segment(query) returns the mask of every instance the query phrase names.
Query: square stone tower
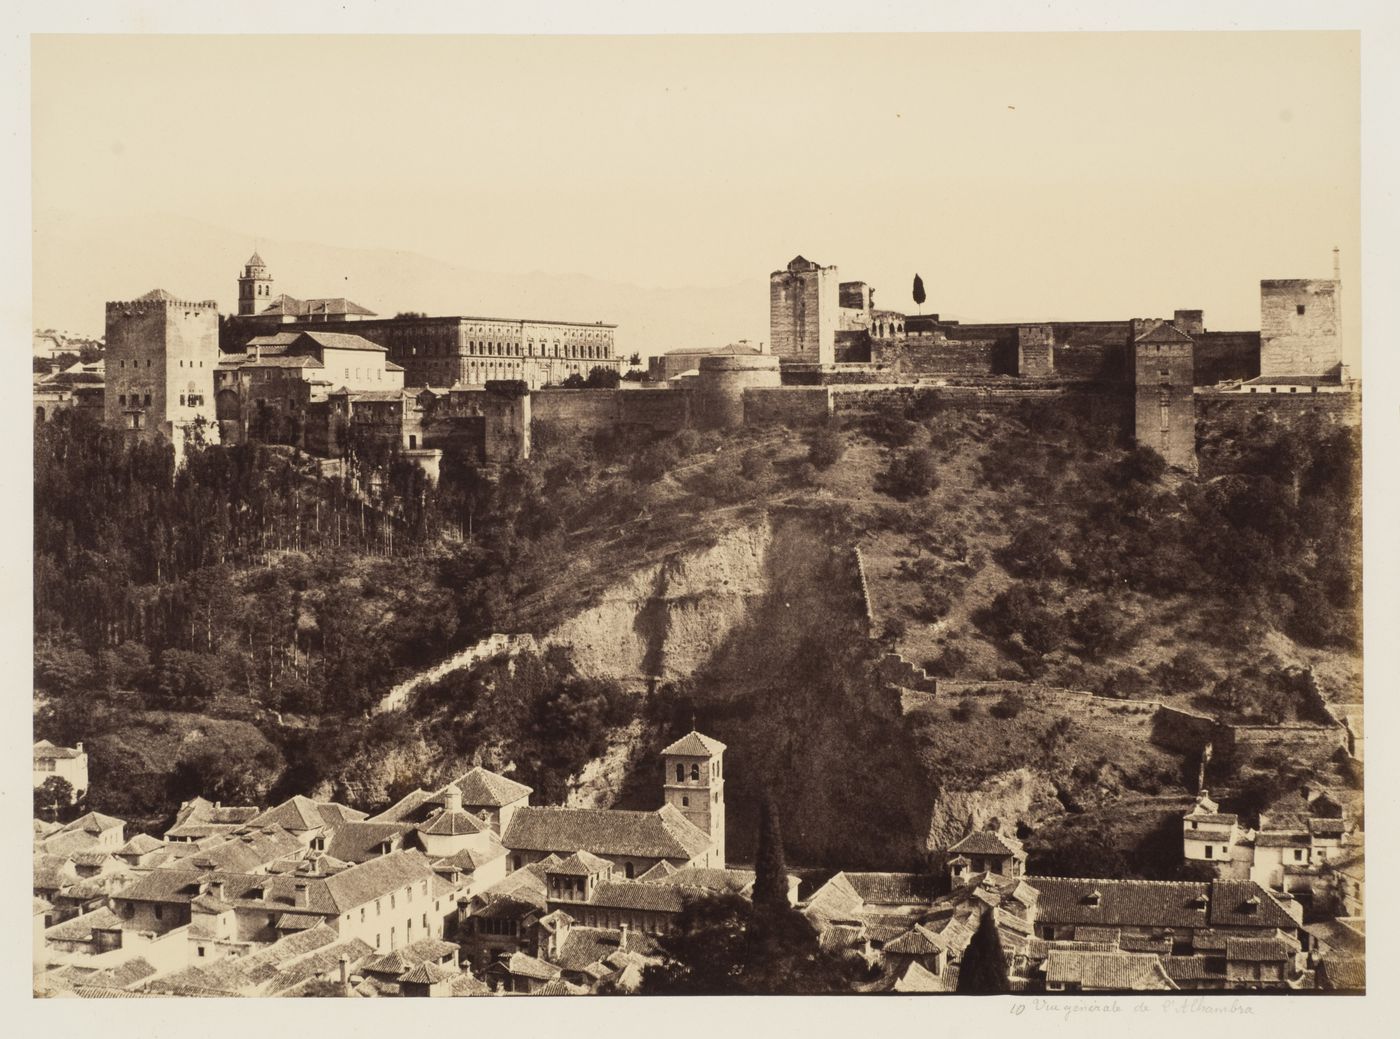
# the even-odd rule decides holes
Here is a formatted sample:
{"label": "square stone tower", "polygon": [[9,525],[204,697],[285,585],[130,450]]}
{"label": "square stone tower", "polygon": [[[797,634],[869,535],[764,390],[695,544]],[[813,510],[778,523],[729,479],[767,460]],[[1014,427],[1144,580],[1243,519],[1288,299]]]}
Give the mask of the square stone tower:
{"label": "square stone tower", "polygon": [[1171,323],[1164,322],[1136,338],[1131,346],[1135,389],[1135,442],[1158,450],[1170,466],[1191,471],[1197,468],[1195,445],[1195,413],[1193,389],[1194,363],[1194,340]]}
{"label": "square stone tower", "polygon": [[1342,360],[1341,320],[1339,306],[1339,279],[1261,280],[1260,375],[1332,376],[1337,374]]}
{"label": "square stone tower", "polygon": [[663,783],[665,802],[679,810],[688,820],[710,835],[713,853],[711,865],[725,866],[725,816],[722,756],[727,746],[694,730],[662,751],[664,766]]}
{"label": "square stone tower", "polygon": [[824,267],[798,255],[784,269],[770,274],[770,330],[771,352],[783,361],[830,365],[835,363],[835,335],[840,323],[840,287],[838,270],[835,266]]}
{"label": "square stone tower", "polygon": [[106,425],[144,436],[160,435],[179,443],[190,424],[201,418],[207,423],[206,436],[216,440],[218,428],[214,395],[214,374],[220,358],[217,302],[210,300],[196,302],[181,300],[158,288],[133,301],[106,303],[106,376],[104,419]]}

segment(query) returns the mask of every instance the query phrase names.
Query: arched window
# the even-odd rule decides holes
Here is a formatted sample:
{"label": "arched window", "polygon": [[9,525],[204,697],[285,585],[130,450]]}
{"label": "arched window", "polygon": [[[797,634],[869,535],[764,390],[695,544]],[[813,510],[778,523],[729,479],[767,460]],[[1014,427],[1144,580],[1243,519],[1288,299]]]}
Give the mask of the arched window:
{"label": "arched window", "polygon": [[624,865],[625,878],[630,879],[634,879],[634,866],[631,861],[627,861]]}
{"label": "arched window", "polygon": [[690,771],[690,777],[692,781],[698,782],[700,779],[700,773],[698,764],[692,763]]}
{"label": "arched window", "polygon": [[677,763],[675,767],[676,771],[676,782],[683,782],[685,777],[684,768],[683,763]]}

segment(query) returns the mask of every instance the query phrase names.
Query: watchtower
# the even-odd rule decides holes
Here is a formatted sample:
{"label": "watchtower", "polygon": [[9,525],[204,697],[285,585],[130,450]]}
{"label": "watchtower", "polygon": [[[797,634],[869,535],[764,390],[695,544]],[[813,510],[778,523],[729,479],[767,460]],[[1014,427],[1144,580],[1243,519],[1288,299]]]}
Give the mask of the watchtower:
{"label": "watchtower", "polygon": [[238,315],[243,316],[256,314],[267,307],[273,299],[273,280],[259,254],[255,251],[245,265],[243,273],[238,279],[239,289]]}
{"label": "watchtower", "polygon": [[1135,339],[1132,345],[1132,366],[1135,388],[1135,441],[1158,451],[1170,466],[1193,471],[1197,468],[1195,448],[1194,361],[1194,340],[1172,323],[1163,322]]}
{"label": "watchtower", "polygon": [[1260,375],[1336,376],[1342,361],[1341,319],[1339,305],[1340,279],[1261,280]]}
{"label": "watchtower", "polygon": [[216,438],[218,429],[214,393],[214,374],[219,361],[217,301],[193,301],[181,300],[158,288],[135,300],[106,303],[106,329],[104,422],[110,427],[147,435],[159,434],[178,442],[189,425],[202,418],[207,424],[209,437]]}
{"label": "watchtower", "polygon": [[664,772],[663,784],[666,803],[676,808],[690,821],[711,836],[712,864],[722,868],[725,863],[725,833],[724,782],[722,760],[725,745],[692,729],[690,733],[673,743],[662,751]]}
{"label": "watchtower", "polygon": [[838,269],[834,266],[824,267],[798,255],[784,269],[770,274],[770,330],[771,352],[783,361],[827,365],[835,364],[835,336],[840,320],[840,287]]}

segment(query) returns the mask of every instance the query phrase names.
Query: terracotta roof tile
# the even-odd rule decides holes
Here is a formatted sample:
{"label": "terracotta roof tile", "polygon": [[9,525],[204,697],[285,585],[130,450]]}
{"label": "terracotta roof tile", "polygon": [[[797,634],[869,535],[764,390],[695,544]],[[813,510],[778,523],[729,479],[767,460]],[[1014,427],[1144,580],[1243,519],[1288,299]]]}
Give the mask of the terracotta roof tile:
{"label": "terracotta roof tile", "polygon": [[502,842],[508,849],[569,854],[583,849],[601,855],[689,860],[707,851],[711,843],[709,837],[670,804],[654,812],[626,811],[606,809],[521,807],[512,817]]}

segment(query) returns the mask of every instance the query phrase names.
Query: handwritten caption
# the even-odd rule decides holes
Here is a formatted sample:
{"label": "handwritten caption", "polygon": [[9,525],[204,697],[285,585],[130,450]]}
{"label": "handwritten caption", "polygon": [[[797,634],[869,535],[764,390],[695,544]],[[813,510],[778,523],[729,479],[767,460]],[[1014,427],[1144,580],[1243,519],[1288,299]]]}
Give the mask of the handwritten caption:
{"label": "handwritten caption", "polygon": [[1055,1015],[1067,1021],[1079,1017],[1105,1017],[1155,1014],[1216,1015],[1252,1015],[1255,1008],[1236,999],[1224,1000],[1201,998],[1172,998],[1130,1001],[1115,999],[1076,998],[1064,1000],[1034,998],[1026,1000],[1014,1000],[1009,1007],[1010,1016],[1017,1017],[1029,1014],[1036,1016]]}

